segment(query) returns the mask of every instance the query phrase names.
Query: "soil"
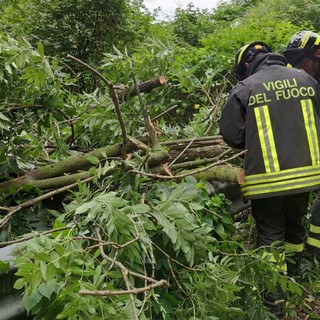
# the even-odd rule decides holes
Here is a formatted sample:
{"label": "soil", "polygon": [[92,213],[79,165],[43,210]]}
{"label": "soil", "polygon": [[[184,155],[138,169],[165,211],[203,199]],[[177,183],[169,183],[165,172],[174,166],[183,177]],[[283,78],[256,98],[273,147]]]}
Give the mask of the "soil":
{"label": "soil", "polygon": [[309,301],[309,299],[305,297],[305,305],[307,306],[303,307],[299,306],[293,309],[297,316],[293,317],[288,317],[288,316],[280,318],[283,320],[301,320],[316,319],[320,319],[320,294],[319,294],[315,297],[314,301]]}

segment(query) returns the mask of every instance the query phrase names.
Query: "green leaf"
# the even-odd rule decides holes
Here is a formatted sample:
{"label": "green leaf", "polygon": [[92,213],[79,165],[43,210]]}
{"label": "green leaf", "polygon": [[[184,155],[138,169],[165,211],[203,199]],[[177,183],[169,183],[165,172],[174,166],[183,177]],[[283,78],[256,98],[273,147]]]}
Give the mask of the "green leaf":
{"label": "green leaf", "polygon": [[11,120],[4,115],[4,114],[0,112],[0,119],[4,121],[9,121]]}
{"label": "green leaf", "polygon": [[88,202],[80,206],[76,209],[75,214],[80,214],[84,213],[97,206],[98,203],[95,201],[90,201],[92,202]]}
{"label": "green leaf", "polygon": [[203,206],[197,203],[193,202],[192,202],[190,203],[189,204],[190,208],[195,211],[202,210],[203,208]]}
{"label": "green leaf", "polygon": [[27,284],[23,278],[20,278],[16,280],[14,284],[14,288],[18,290],[22,289],[23,287],[24,289],[25,284]]}
{"label": "green leaf", "polygon": [[22,301],[24,306],[26,309],[28,313],[41,301],[42,297],[42,295],[38,292],[40,291],[35,291],[29,296],[24,296]]}
{"label": "green leaf", "polygon": [[42,279],[46,279],[47,264],[42,261],[39,261],[40,265],[40,270],[42,277]]}
{"label": "green leaf", "polygon": [[10,269],[10,262],[6,261],[4,261],[0,260],[0,273],[7,273]]}
{"label": "green leaf", "polygon": [[178,187],[174,189],[171,194],[170,199],[174,199],[176,200],[180,198],[181,197],[185,190],[184,188],[184,184],[181,184],[177,186]]}
{"label": "green leaf", "polygon": [[51,261],[50,257],[47,253],[43,252],[39,252],[35,251],[33,253],[34,257],[40,261],[45,262],[49,262]]}
{"label": "green leaf", "polygon": [[173,243],[175,244],[177,240],[177,232],[173,223],[172,223],[161,213],[155,213],[155,217],[156,217],[159,223],[163,228],[163,230],[172,242]]}
{"label": "green leaf", "polygon": [[40,42],[38,42],[37,45],[37,49],[40,56],[43,57],[44,55],[44,48],[42,43]]}
{"label": "green leaf", "polygon": [[52,281],[56,275],[57,272],[55,267],[53,263],[51,263],[47,265],[46,271],[44,279],[48,282]]}
{"label": "green leaf", "polygon": [[11,65],[6,64],[5,67],[6,71],[10,74],[12,74],[12,70],[10,66]]}
{"label": "green leaf", "polygon": [[100,162],[98,158],[93,156],[87,156],[86,159],[92,164],[96,165]]}
{"label": "green leaf", "polygon": [[47,60],[44,60],[43,63],[43,67],[45,72],[48,77],[53,78],[54,78],[54,75],[49,63]]}
{"label": "green leaf", "polygon": [[50,299],[53,293],[56,292],[59,286],[56,282],[51,282],[51,283],[47,285],[43,283],[40,284],[39,288],[39,292],[40,294],[48,299]]}
{"label": "green leaf", "polygon": [[132,211],[136,213],[143,214],[141,213],[146,213],[150,211],[150,207],[148,205],[144,204],[140,204],[132,206]]}

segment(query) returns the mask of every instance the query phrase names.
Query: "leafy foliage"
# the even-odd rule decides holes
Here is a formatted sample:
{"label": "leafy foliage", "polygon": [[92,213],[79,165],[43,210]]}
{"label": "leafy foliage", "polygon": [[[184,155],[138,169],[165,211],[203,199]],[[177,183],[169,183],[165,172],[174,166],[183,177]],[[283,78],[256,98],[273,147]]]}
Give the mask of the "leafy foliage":
{"label": "leafy foliage", "polygon": [[[51,64],[48,58],[44,54],[43,46],[40,42],[37,48],[33,48],[26,39],[16,40],[8,36],[2,36],[0,41],[2,66],[0,72],[1,102],[1,139],[3,143],[0,148],[1,161],[2,165],[1,171],[1,175],[8,176],[11,172],[18,173],[17,168],[24,165],[26,159],[40,156],[43,152],[43,145],[49,137],[59,145],[59,138],[56,134],[57,132],[51,127],[55,121],[61,121],[62,113],[58,108],[62,106],[66,97],[66,93],[65,89],[72,84],[68,75],[61,72],[61,68],[54,63]],[[65,113],[69,112],[66,108]]]}
{"label": "leafy foliage", "polygon": [[[267,313],[259,296],[259,292],[267,282],[272,291],[278,282],[285,283],[286,279],[278,279],[277,270],[263,260],[259,251],[249,255],[238,243],[227,240],[230,231],[235,231],[227,211],[221,212],[222,205],[228,205],[223,198],[218,195],[211,198],[202,186],[194,180],[179,185],[158,183],[146,192],[146,202],[142,204],[126,200],[114,192],[104,192],[88,197],[87,189],[83,185],[83,191],[77,192],[75,200],[65,206],[65,213],[56,220],[55,227],[68,226],[68,230],[53,232],[50,236],[36,238],[23,245],[16,261],[19,278],[14,286],[18,289],[24,288],[24,306],[35,315],[35,319],[75,319],[80,315],[85,318],[96,319],[103,318],[108,319],[120,314],[123,319],[133,319],[126,297],[116,296],[103,297],[79,296],[79,290],[125,290],[125,283],[118,262],[121,261],[130,272],[130,285],[137,288],[143,286],[144,281],[134,276],[138,274],[149,276],[153,274],[154,279],[168,279],[171,288],[160,288],[143,296],[136,295],[134,304],[142,319],[152,319],[160,316],[165,319],[189,318],[196,312],[199,320],[219,315],[220,319],[254,319]],[[220,218],[210,218],[202,213],[204,208],[208,207],[214,210],[219,209]],[[150,187],[149,183],[142,183],[142,189]],[[291,291],[296,290],[300,293],[296,285],[292,284]],[[246,306],[242,305],[245,294]],[[216,255],[218,249],[223,256]]]}
{"label": "leafy foliage", "polygon": [[105,1],[98,0],[80,1],[67,1],[63,0],[47,1],[27,0],[29,1],[17,1],[7,4],[2,4],[3,10],[2,22],[6,30],[15,36],[24,34],[28,35],[32,43],[42,41],[48,50],[47,54],[63,57],[67,54],[72,54],[83,60],[96,64],[99,62],[102,52],[106,52],[111,50],[113,45],[123,46],[124,44],[133,43],[141,38],[146,29],[150,23],[150,18],[139,11],[142,2],[138,0],[133,1],[123,0],[115,1],[111,0]]}

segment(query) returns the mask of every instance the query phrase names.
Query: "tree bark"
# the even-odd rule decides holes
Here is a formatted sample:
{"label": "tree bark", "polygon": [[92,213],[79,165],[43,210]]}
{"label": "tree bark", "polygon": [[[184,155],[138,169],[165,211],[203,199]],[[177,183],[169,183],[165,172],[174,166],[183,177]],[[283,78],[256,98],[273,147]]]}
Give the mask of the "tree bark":
{"label": "tree bark", "polygon": [[196,179],[201,180],[201,179],[206,180],[212,181],[215,180],[223,182],[231,182],[241,184],[243,183],[243,169],[242,169],[238,167],[233,167],[229,165],[219,165],[221,166],[214,167],[202,172],[193,175]]}
{"label": "tree bark", "polygon": [[168,151],[172,159],[179,157],[175,163],[179,163],[194,160],[198,158],[212,158],[217,156],[223,152],[224,148],[225,147],[220,145],[217,145],[213,146],[208,146],[193,148],[188,149],[181,153],[181,150],[173,149]]}
{"label": "tree bark", "polygon": [[[37,187],[41,189],[48,189],[49,186],[54,185],[60,185],[64,182],[58,183],[57,179],[64,180],[68,180],[69,184],[71,182],[76,182],[79,178],[77,175],[67,176],[66,175],[85,170],[91,167],[90,157],[96,158],[100,161],[109,157],[120,157],[122,149],[122,144],[114,144],[116,145],[109,146],[92,151],[88,153],[70,157],[64,160],[41,167],[21,177],[6,181],[0,184],[0,193],[10,188],[19,189],[26,185],[29,185]],[[129,140],[128,147],[128,151],[132,152],[138,149],[138,145]],[[56,180],[49,180],[55,176]],[[42,182],[47,179],[47,183]],[[84,176],[88,177],[85,173]],[[73,181],[72,181],[72,177],[74,177]]]}
{"label": "tree bark", "polygon": [[[161,150],[157,151],[152,150],[142,142],[129,136],[127,152],[131,152],[141,150],[145,158],[145,163],[151,168],[153,168],[152,172],[163,174],[164,170],[161,165],[171,163],[168,168],[173,171],[186,170],[204,166],[204,165],[212,163],[221,158],[227,148],[218,136],[193,139],[178,140],[160,144],[167,147],[168,151]],[[105,147],[83,154],[73,156],[61,161],[41,167],[21,177],[6,181],[0,184],[0,192],[4,192],[12,188],[17,190],[27,185],[43,190],[47,190],[61,187],[78,181],[87,178],[91,175],[87,170],[94,165],[90,161],[92,156],[102,162],[110,158],[120,158],[122,149],[122,143]],[[196,179],[227,181],[239,183],[241,168],[222,165],[220,165],[195,175]],[[111,171],[106,174],[112,174]]]}
{"label": "tree bark", "polygon": [[137,91],[136,85],[131,88],[123,92],[118,94],[119,98],[119,101],[122,102],[138,94],[138,91],[141,93],[147,93],[158,87],[163,86],[166,82],[166,78],[162,76],[158,76],[160,77],[157,77],[141,83],[138,86],[139,89]]}

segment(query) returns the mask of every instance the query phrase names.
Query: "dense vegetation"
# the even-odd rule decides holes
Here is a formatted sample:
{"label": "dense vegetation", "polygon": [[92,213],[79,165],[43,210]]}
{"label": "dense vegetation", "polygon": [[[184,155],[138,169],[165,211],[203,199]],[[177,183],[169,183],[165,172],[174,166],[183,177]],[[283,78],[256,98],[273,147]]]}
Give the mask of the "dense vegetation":
{"label": "dense vegetation", "polygon": [[[261,249],[254,249],[254,224],[250,215],[231,216],[231,202],[211,187],[209,174],[199,175],[204,166],[217,169],[227,162],[229,168],[238,169],[242,158],[220,143],[215,154],[202,156],[200,149],[194,158],[178,161],[196,139],[208,138],[215,143],[219,131],[217,121],[228,91],[235,83],[232,71],[235,51],[243,44],[255,40],[266,41],[278,53],[284,48],[292,34],[301,29],[320,30],[318,15],[320,4],[313,0],[234,0],[223,2],[213,11],[199,10],[192,5],[177,10],[173,19],[166,21],[156,21],[156,13],[147,12],[142,0],[2,0],[0,4],[0,135],[0,246],[19,243],[16,264],[18,268],[15,288],[24,290],[23,300],[26,310],[36,319],[259,319],[274,319],[262,303],[264,288],[273,291],[279,284],[288,296],[287,314],[292,318],[298,318],[296,306],[308,307],[320,289],[319,281],[320,273],[317,261],[305,259],[302,284],[279,273],[274,265],[264,258]],[[166,80],[144,93],[140,85],[161,76]],[[179,144],[183,145],[174,158],[168,158]],[[4,271],[9,266],[0,260],[0,270]]]}

